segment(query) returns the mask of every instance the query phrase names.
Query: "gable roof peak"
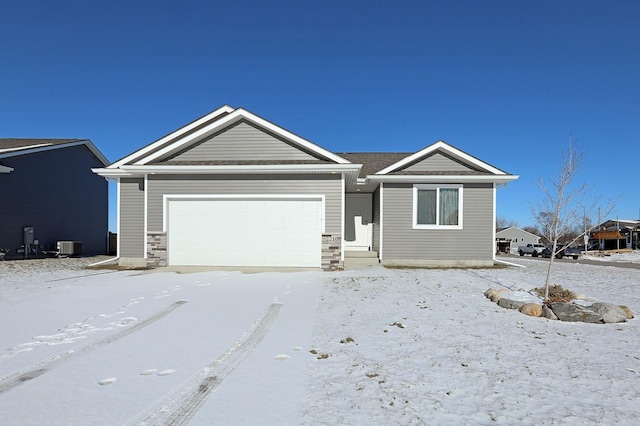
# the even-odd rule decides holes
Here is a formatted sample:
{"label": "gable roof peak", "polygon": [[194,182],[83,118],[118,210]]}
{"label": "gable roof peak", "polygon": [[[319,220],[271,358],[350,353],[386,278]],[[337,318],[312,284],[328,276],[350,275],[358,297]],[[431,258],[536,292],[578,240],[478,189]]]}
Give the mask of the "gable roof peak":
{"label": "gable roof peak", "polygon": [[308,151],[339,164],[350,164],[348,160],[309,141],[253,113],[243,108],[235,108],[225,105],[216,110],[173,132],[145,147],[113,163],[109,168],[114,169],[126,165],[148,165],[159,160],[176,151],[185,149],[201,140],[207,135],[227,128],[242,120],[249,122],[291,142]]}
{"label": "gable roof peak", "polygon": [[506,175],[507,173],[469,154],[442,140],[438,140],[432,144],[412,154],[376,173],[378,175],[384,175],[403,168],[424,158],[438,151],[443,151],[474,167],[484,170],[495,175]]}
{"label": "gable roof peak", "polygon": [[118,168],[122,165],[132,162],[146,155],[149,155],[155,152],[166,144],[177,138],[184,136],[204,125],[209,122],[215,121],[235,111],[235,108],[225,104],[174,131],[162,137],[140,149],[112,163],[108,168]]}
{"label": "gable roof peak", "polygon": [[101,162],[106,166],[110,163],[106,158],[89,139],[72,139],[20,138],[0,138],[0,158],[4,158],[20,156],[40,152],[52,150],[68,148],[81,145],[85,145],[96,157]]}
{"label": "gable roof peak", "polygon": [[511,226],[507,227],[501,228],[496,231],[498,233],[504,233],[505,231],[512,230],[516,230],[530,235],[535,237],[540,238],[541,237],[537,235],[523,229],[517,226]]}

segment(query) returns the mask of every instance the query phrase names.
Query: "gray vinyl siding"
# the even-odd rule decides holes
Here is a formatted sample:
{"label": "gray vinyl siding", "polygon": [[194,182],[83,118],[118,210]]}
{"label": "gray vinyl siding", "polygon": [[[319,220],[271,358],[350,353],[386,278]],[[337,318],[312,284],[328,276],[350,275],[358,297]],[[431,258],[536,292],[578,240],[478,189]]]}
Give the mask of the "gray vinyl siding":
{"label": "gray vinyl siding", "polygon": [[120,181],[120,198],[119,202],[120,212],[120,227],[118,236],[120,250],[118,254],[122,258],[143,258],[146,250],[146,239],[144,229],[144,180],[141,178],[122,178]]}
{"label": "gray vinyl siding", "polygon": [[373,194],[373,212],[372,216],[373,230],[373,235],[372,250],[378,252],[379,255],[380,249],[380,213],[381,209],[380,202],[380,188],[377,188]]}
{"label": "gray vinyl siding", "polygon": [[90,168],[105,167],[84,144],[5,158],[0,161],[4,165],[15,169],[11,173],[0,173],[0,248],[16,249],[23,245],[23,227],[30,226],[34,228],[34,237],[44,249],[55,249],[57,241],[64,240],[83,241],[83,254],[105,254],[108,228],[108,185],[106,180],[92,172]]}
{"label": "gray vinyl siding", "polygon": [[493,210],[493,184],[465,184],[463,188],[463,230],[441,230],[413,229],[413,184],[395,184],[385,183],[383,189],[383,259],[447,260],[493,260],[493,231],[494,227]]}
{"label": "gray vinyl siding", "polygon": [[150,232],[163,230],[163,194],[182,195],[222,195],[240,194],[263,195],[271,194],[284,195],[325,195],[325,232],[341,234],[342,200],[342,190],[341,177],[332,175],[217,175],[199,176],[180,175],[170,176],[148,176],[148,197],[147,201],[148,215],[147,227]]}
{"label": "gray vinyl siding", "polygon": [[475,170],[468,165],[467,165],[451,157],[442,154],[442,153],[437,152],[432,155],[404,169],[404,171],[417,172],[440,172],[463,171]]}
{"label": "gray vinyl siding", "polygon": [[315,160],[318,159],[306,153],[278,138],[245,122],[241,122],[235,126],[221,133],[207,139],[174,156],[171,160],[186,161],[227,160]]}

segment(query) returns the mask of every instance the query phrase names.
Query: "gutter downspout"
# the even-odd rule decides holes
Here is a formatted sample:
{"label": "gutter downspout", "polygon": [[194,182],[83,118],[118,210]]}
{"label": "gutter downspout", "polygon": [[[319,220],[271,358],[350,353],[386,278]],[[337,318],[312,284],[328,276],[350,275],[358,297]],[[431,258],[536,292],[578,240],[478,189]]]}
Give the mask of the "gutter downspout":
{"label": "gutter downspout", "polygon": [[494,188],[493,193],[494,200],[493,205],[494,205],[493,212],[494,215],[493,220],[493,262],[503,263],[514,266],[525,267],[520,265],[515,264],[511,264],[511,263],[498,260],[496,256],[497,247],[496,246],[496,228],[497,206],[497,193],[496,195],[498,189],[507,188],[509,181],[501,183],[494,184]]}
{"label": "gutter downspout", "polygon": [[87,266],[91,267],[103,264],[109,262],[117,260],[121,257],[118,256],[113,258],[101,261],[89,265]]}
{"label": "gutter downspout", "polygon": [[495,262],[504,264],[509,266],[513,266],[523,268],[527,268],[526,266],[514,263],[509,262],[502,260],[495,259]]}

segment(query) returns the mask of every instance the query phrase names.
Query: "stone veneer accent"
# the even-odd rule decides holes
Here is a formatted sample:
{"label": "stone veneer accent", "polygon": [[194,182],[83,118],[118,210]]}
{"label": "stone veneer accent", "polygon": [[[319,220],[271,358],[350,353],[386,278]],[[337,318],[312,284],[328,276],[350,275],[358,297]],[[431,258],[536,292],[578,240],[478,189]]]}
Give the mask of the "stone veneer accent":
{"label": "stone veneer accent", "polygon": [[342,238],[341,234],[322,234],[322,255],[321,266],[323,270],[327,271],[342,270],[344,266],[341,258]]}
{"label": "stone veneer accent", "polygon": [[160,267],[167,266],[167,256],[166,233],[162,232],[147,232],[147,266]]}

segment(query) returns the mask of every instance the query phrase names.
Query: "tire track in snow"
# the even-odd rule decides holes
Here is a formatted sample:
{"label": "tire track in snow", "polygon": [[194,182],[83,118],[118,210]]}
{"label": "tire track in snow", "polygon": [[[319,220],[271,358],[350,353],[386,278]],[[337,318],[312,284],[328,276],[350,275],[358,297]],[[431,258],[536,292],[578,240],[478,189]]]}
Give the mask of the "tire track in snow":
{"label": "tire track in snow", "polygon": [[120,339],[145,327],[164,317],[187,302],[186,300],[179,300],[156,314],[128,328],[117,333],[76,349],[73,349],[56,356],[43,361],[38,364],[27,369],[12,374],[0,379],[0,394],[10,390],[20,385],[45,373],[72,356],[80,354],[106,345]]}
{"label": "tire track in snow", "polygon": [[186,425],[202,405],[210,393],[216,389],[253,351],[260,342],[266,335],[277,318],[282,305],[281,303],[272,303],[264,316],[250,327],[247,332],[222,355],[200,370],[171,395],[165,398],[131,420],[128,424],[133,425],[169,425],[173,426]]}
{"label": "tire track in snow", "polygon": [[103,275],[116,272],[121,272],[118,270],[113,270],[111,271],[99,272],[88,274],[73,276],[55,279],[45,281],[46,283],[51,282],[63,281],[68,280],[79,278],[89,277],[90,276]]}

